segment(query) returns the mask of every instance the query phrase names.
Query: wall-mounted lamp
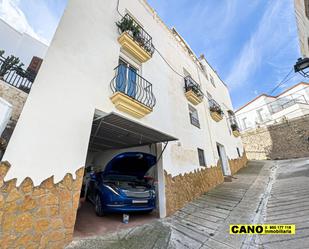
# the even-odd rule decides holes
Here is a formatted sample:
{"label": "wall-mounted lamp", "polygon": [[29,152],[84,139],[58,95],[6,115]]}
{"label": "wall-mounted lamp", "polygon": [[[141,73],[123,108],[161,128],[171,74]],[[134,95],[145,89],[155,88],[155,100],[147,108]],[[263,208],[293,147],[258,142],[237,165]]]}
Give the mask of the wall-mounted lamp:
{"label": "wall-mounted lamp", "polygon": [[294,70],[295,72],[299,72],[303,77],[305,77],[309,78],[309,58],[299,58],[294,66]]}

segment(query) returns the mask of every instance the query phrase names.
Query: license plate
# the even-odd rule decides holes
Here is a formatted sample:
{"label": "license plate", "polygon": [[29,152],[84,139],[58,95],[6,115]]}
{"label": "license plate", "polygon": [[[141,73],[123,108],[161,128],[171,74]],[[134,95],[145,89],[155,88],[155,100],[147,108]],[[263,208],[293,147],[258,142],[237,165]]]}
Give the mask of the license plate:
{"label": "license plate", "polygon": [[132,203],[135,204],[139,204],[148,203],[148,200],[133,200]]}

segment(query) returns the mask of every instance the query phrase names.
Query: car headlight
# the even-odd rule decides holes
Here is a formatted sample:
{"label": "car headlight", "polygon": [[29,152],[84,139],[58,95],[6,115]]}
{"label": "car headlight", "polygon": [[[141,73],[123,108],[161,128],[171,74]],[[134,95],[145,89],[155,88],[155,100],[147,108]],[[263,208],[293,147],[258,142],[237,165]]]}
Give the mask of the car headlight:
{"label": "car headlight", "polygon": [[104,186],[110,190],[110,191],[119,196],[120,195],[117,190],[117,189],[114,185],[110,185],[104,184]]}

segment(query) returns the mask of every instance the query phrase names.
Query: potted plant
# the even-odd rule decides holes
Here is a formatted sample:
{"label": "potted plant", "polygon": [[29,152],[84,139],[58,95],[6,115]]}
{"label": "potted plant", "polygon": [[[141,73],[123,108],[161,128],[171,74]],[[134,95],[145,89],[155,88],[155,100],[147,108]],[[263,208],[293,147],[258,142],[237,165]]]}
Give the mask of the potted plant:
{"label": "potted plant", "polygon": [[141,37],[141,32],[139,26],[135,24],[133,19],[127,18],[123,18],[122,20],[116,23],[117,27],[120,29],[121,33],[126,32],[128,32],[130,36],[134,38],[134,40],[143,45],[144,44],[144,40],[142,36]]}
{"label": "potted plant", "polygon": [[215,112],[219,114],[221,117],[223,114],[223,112],[219,106],[212,105],[211,107],[210,105],[210,110],[211,112]]}
{"label": "potted plant", "polygon": [[232,131],[238,131],[239,129],[237,124],[231,124],[231,127]]}

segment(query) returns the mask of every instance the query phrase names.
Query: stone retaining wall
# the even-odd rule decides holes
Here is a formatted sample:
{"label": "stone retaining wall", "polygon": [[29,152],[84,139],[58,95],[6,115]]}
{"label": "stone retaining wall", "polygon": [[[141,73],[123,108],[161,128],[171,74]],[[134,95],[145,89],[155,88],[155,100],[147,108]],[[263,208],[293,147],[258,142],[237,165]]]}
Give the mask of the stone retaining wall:
{"label": "stone retaining wall", "polygon": [[[166,208],[168,216],[174,213],[178,210],[182,208],[185,204],[197,198],[206,192],[207,192],[223,182],[224,178],[220,164],[218,162],[218,165],[214,167],[202,169],[182,175],[175,176],[173,177],[165,172],[165,180]],[[246,165],[247,161],[245,153],[241,158],[233,160],[229,160],[229,162],[232,174],[234,174],[240,169]]]}
{"label": "stone retaining wall", "polygon": [[11,248],[62,248],[72,241],[75,220],[79,203],[80,191],[83,177],[84,167],[76,171],[76,179],[74,180],[71,174],[66,174],[63,180],[55,184],[52,177],[45,180],[40,185],[35,187],[31,179],[27,178],[18,186],[16,186],[16,178],[5,182],[4,178],[11,166],[7,163],[0,163],[0,244],[2,249]]}
{"label": "stone retaining wall", "polygon": [[249,131],[241,134],[242,140],[249,160],[261,160],[270,159],[272,160],[281,159],[300,158],[309,156],[309,114],[298,118],[291,119],[279,124],[275,124],[267,127],[259,128],[253,131]]}

